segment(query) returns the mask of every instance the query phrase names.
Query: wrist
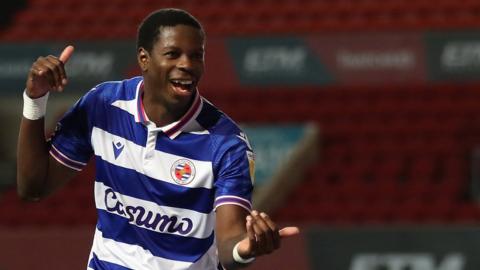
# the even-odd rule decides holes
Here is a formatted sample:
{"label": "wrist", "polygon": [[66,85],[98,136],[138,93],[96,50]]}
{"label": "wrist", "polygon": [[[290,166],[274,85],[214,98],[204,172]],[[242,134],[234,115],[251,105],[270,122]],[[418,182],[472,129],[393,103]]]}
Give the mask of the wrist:
{"label": "wrist", "polygon": [[49,92],[42,96],[37,98],[33,98],[29,97],[26,91],[24,91],[23,96],[24,103],[23,108],[23,115],[26,119],[33,120],[37,120],[45,116],[46,112],[46,108],[49,95]]}
{"label": "wrist", "polygon": [[240,256],[240,254],[238,252],[238,247],[240,243],[239,241],[234,247],[232,252],[234,261],[241,264],[247,264],[253,262],[255,259],[255,257],[253,257],[246,259]]}

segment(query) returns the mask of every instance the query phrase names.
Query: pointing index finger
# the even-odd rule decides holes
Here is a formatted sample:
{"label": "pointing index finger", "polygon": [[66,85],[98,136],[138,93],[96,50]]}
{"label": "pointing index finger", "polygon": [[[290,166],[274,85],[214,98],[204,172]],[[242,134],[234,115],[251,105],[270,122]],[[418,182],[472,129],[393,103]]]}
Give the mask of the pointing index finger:
{"label": "pointing index finger", "polygon": [[252,218],[249,214],[246,219],[247,219],[246,227],[248,239],[249,239],[249,243],[252,251],[253,250],[256,251],[256,239],[254,231],[252,222],[253,222]]}
{"label": "pointing index finger", "polygon": [[71,44],[64,49],[60,55],[59,60],[63,62],[65,64],[69,59],[73,53],[74,52],[74,48]]}

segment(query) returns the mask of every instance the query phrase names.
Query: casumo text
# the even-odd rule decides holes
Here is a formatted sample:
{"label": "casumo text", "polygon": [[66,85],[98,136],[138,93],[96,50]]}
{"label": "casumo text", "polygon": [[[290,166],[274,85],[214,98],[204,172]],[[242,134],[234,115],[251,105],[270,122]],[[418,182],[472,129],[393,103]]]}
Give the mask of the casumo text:
{"label": "casumo text", "polygon": [[151,211],[147,211],[143,206],[134,206],[128,205],[126,206],[118,200],[116,193],[109,187],[105,192],[105,202],[106,210],[113,213],[116,213],[128,219],[130,223],[160,232],[178,233],[182,235],[186,235],[192,231],[193,223],[191,219],[187,218],[182,218],[180,222],[176,216],[163,215],[160,213],[155,213]]}

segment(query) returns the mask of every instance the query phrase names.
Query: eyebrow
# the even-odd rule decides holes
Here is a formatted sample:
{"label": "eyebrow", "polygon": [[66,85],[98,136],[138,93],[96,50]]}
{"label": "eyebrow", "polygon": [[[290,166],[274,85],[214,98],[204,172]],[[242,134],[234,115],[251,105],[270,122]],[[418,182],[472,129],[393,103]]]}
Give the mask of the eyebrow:
{"label": "eyebrow", "polygon": [[[175,46],[167,46],[162,48],[164,50],[180,50],[180,48]],[[205,51],[203,47],[199,47],[201,48],[197,48],[196,51],[198,50],[199,51],[203,52]]]}

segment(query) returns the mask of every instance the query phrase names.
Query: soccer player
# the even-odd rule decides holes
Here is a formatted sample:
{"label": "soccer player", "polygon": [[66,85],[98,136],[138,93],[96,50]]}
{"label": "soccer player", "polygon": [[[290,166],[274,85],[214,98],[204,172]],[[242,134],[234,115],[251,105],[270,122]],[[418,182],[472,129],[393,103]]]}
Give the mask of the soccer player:
{"label": "soccer player", "polygon": [[64,66],[74,51],[73,46],[67,46],[58,58],[54,56],[39,57],[33,64],[28,75],[24,97],[23,116],[19,132],[17,181],[19,196],[29,200],[39,200],[63,185],[85,166],[89,159],[94,155],[96,170],[94,189],[98,220],[87,269],[223,269],[235,269],[249,264],[257,257],[278,250],[282,238],[298,234],[298,227],[288,227],[280,230],[268,215],[251,209],[251,201],[254,157],[246,136],[233,121],[200,95],[197,86],[204,72],[205,34],[201,24],[187,12],[179,9],[164,9],[153,12],[139,26],[137,42],[137,59],[143,75],[121,81],[101,83],[84,95],[63,117],[58,124],[54,135],[47,142],[44,137],[44,118],[49,91],[63,91],[68,82]]}

